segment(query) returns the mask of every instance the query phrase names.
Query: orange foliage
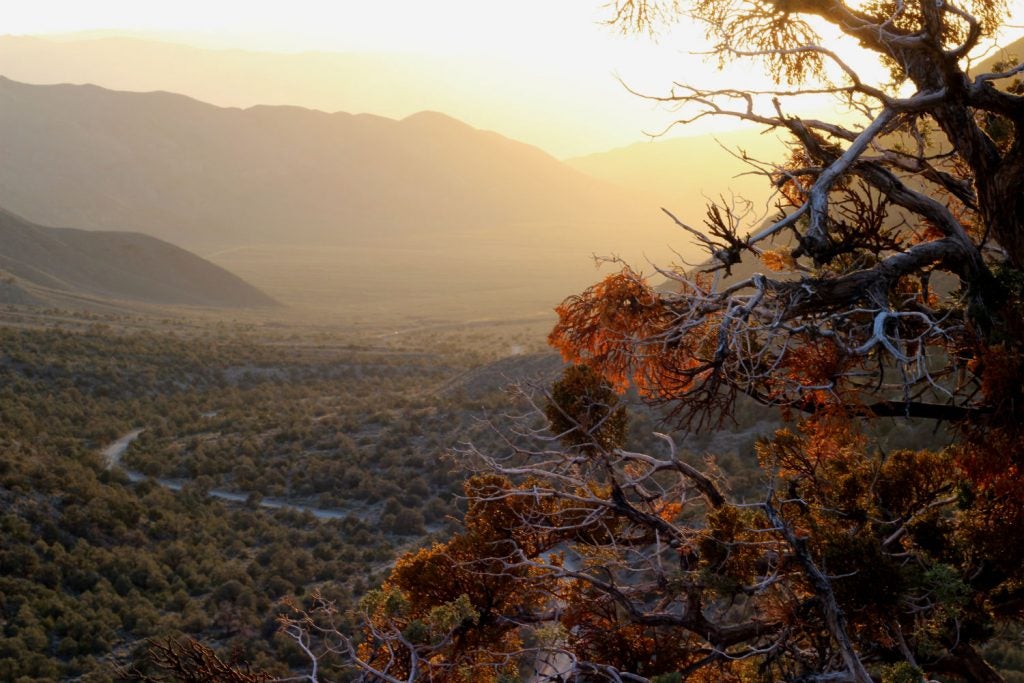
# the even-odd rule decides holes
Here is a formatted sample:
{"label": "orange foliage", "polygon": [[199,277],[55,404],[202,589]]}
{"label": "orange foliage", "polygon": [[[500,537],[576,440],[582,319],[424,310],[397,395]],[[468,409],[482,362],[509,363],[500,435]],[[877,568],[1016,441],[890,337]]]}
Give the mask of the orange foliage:
{"label": "orange foliage", "polygon": [[779,249],[777,250],[765,250],[761,255],[761,261],[768,270],[775,272],[779,272],[792,270],[796,264],[788,249]]}
{"label": "orange foliage", "polygon": [[621,670],[633,672],[646,677],[680,670],[696,659],[693,638],[682,629],[648,627],[632,623],[618,608],[614,601],[592,589],[585,582],[573,581],[566,586],[560,596],[565,606],[561,623],[568,633],[568,645],[578,657],[586,660],[603,662]]}
{"label": "orange foliage", "polygon": [[848,420],[841,417],[822,416],[816,419],[800,422],[800,433],[796,434],[788,429],[778,430],[771,441],[759,442],[757,446],[758,459],[763,470],[776,472],[781,477],[818,482],[821,478],[819,474],[831,463],[842,461],[853,464],[861,460],[867,442],[863,435],[855,432]]}
{"label": "orange foliage", "polygon": [[1024,547],[1020,542],[1020,529],[1024,528],[1024,489],[1021,485],[1021,477],[1024,467],[1024,424],[992,427],[978,426],[967,430],[964,441],[955,448],[956,463],[969,485],[965,493],[973,509],[965,521],[963,533],[978,554],[1010,574],[1019,578],[1024,570]]}
{"label": "orange foliage", "polygon": [[783,364],[787,378],[808,389],[801,395],[814,404],[822,406],[837,403],[838,394],[842,389],[840,382],[841,376],[850,369],[850,362],[835,344],[826,339],[810,340],[791,348],[786,353]]}
{"label": "orange foliage", "polygon": [[585,365],[597,372],[620,394],[632,383],[643,396],[650,398],[676,398],[690,390],[706,376],[710,369],[707,359],[714,354],[719,314],[710,314],[682,334],[668,335],[678,318],[645,280],[628,267],[575,296],[570,297],[555,309],[559,319],[548,340],[569,362]]}
{"label": "orange foliage", "polygon": [[[557,532],[557,528],[571,528],[577,520],[564,517],[587,514],[576,505],[569,512],[559,500],[518,494],[531,489],[533,481],[514,486],[508,479],[495,475],[472,476],[463,486],[470,502],[465,519],[465,531],[454,535],[451,540],[400,556],[382,590],[392,594],[405,605],[400,617],[400,627],[428,622],[435,610],[465,602],[475,610],[475,618],[459,625],[452,634],[450,645],[434,656],[430,680],[463,683],[492,681],[515,672],[514,659],[505,656],[521,647],[518,625],[505,617],[537,609],[548,601],[554,586],[544,570],[524,564],[523,559],[533,559],[565,540],[568,532]],[[385,651],[375,652],[365,643],[360,653],[371,662],[381,666],[391,655]],[[369,615],[379,623],[394,615]],[[586,532],[577,524],[571,535]],[[547,561],[557,565],[559,557],[552,555]]]}
{"label": "orange foliage", "polygon": [[682,511],[682,504],[677,502],[672,502],[670,503],[666,503],[660,507],[657,512],[658,516],[668,522],[672,522],[679,516]]}
{"label": "orange foliage", "polygon": [[550,344],[561,352],[564,359],[570,362],[588,365],[596,370],[619,391],[624,391],[633,373],[635,340],[654,337],[669,330],[671,320],[658,295],[652,290],[644,279],[629,268],[625,268],[620,272],[609,276],[580,295],[567,298],[556,310],[559,320],[549,337]]}
{"label": "orange foliage", "polygon": [[815,163],[803,148],[792,148],[789,159],[783,166],[784,173],[780,172],[773,177],[773,181],[783,198],[792,206],[797,207],[803,204],[806,195],[805,189],[813,185],[815,179],[813,175],[793,175],[793,172],[802,168],[815,167]]}

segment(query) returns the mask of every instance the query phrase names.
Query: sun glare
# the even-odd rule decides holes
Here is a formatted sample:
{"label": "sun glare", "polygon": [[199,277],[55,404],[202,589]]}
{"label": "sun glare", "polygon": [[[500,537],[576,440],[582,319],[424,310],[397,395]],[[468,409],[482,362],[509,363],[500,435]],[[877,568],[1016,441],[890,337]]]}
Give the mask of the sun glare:
{"label": "sun glare", "polygon": [[[670,28],[655,41],[646,36],[621,36],[604,23],[611,11],[599,0],[526,0],[514,4],[466,0],[441,0],[429,3],[298,0],[287,3],[255,3],[232,0],[147,3],[124,0],[100,0],[88,3],[42,0],[5,9],[4,32],[79,39],[130,35],[208,48],[295,53],[323,52],[390,56],[405,71],[406,79],[373,73],[341,75],[330,63],[291,75],[272,86],[274,74],[267,75],[265,88],[227,82],[218,89],[193,86],[181,79],[160,83],[161,72],[149,74],[145,82],[220,105],[293,104],[332,111],[369,112],[399,119],[427,108],[444,111],[473,125],[537,145],[562,159],[644,140],[646,134],[694,135],[734,129],[735,122],[706,119],[683,127],[672,123],[691,114],[635,95],[666,96],[677,79],[702,87],[765,90],[773,86],[760,68],[745,61],[722,66],[703,55],[711,50],[700,25],[684,21]],[[823,41],[869,81],[885,81],[885,68],[835,31],[823,30]],[[807,98],[786,101],[787,110],[811,114],[836,108],[833,98]],[[103,86],[127,89],[146,89],[127,77]],[[124,63],[120,71],[138,70],[139,65]],[[1021,29],[1008,29],[1006,41],[1019,34]],[[841,70],[831,69],[837,82],[843,82]]]}

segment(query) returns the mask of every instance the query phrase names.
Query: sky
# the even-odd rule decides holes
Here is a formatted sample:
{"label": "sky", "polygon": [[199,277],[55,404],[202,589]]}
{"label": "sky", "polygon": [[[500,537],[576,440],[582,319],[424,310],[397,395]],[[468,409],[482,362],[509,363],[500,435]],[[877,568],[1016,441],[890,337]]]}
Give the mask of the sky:
{"label": "sky", "polygon": [[177,0],[173,3],[120,0],[65,1],[41,0],[5,8],[3,26],[8,33],[52,33],[111,28],[175,31],[201,31],[244,39],[250,47],[290,50],[327,49],[397,51],[453,54],[514,53],[526,56],[533,50],[547,51],[553,46],[571,45],[573,50],[591,54],[608,48],[608,34],[596,24],[608,13],[597,0],[520,0],[514,3],[489,0],[453,0],[370,2],[363,0],[294,0],[287,2],[258,2],[235,0]]}
{"label": "sky", "polygon": [[[480,102],[464,102],[460,110],[447,112],[479,127],[489,128],[540,146],[561,157],[601,150],[643,139],[645,132],[659,132],[675,118],[673,113],[629,94],[620,81],[641,92],[663,95],[674,79],[729,87],[763,87],[767,84],[758,68],[739,64],[722,72],[697,53],[709,49],[700,26],[685,20],[655,40],[645,36],[622,36],[603,23],[611,11],[601,0],[523,0],[498,2],[494,0],[291,0],[287,2],[240,0],[178,0],[171,2],[128,0],[39,0],[5,6],[0,32],[37,35],[95,31],[138,33],[207,47],[290,52],[319,51],[390,53],[444,60],[447,81],[463,79],[467,93],[480,82]],[[431,102],[411,99],[406,106],[380,113],[394,117],[431,107]],[[684,131],[693,134],[721,129],[721,125],[703,124]],[[340,103],[337,108],[358,113],[361,102]]]}

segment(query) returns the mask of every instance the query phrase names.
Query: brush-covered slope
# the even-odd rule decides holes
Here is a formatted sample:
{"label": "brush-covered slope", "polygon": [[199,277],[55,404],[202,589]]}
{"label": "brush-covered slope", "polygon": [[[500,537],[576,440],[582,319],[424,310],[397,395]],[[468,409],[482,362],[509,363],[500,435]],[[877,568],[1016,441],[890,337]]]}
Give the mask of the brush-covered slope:
{"label": "brush-covered slope", "polygon": [[0,78],[0,204],[42,223],[122,230],[143,226],[147,232],[190,248],[258,244],[316,244],[447,243],[455,250],[468,239],[515,244],[581,244],[588,250],[665,246],[665,234],[638,225],[654,213],[653,203],[570,168],[536,148],[464,124],[442,114],[425,112],[398,121],[370,115],[332,114],[294,107],[220,108],[172,93],[120,93],[93,86],[33,86]]}
{"label": "brush-covered slope", "polygon": [[260,307],[274,305],[274,301],[257,289],[225,270],[187,251],[152,237],[131,232],[96,232],[76,229],[42,227],[0,208],[0,299],[8,303],[42,304],[52,299],[47,294],[52,292],[163,305],[192,305],[218,307]]}

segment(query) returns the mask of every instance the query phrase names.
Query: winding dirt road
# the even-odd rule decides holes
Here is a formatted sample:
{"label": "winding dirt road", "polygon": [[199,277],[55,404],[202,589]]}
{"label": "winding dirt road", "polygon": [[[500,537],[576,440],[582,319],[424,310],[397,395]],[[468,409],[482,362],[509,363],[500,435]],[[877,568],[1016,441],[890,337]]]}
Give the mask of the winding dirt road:
{"label": "winding dirt road", "polygon": [[[349,516],[354,516],[366,521],[373,521],[373,517],[370,513],[347,510],[327,509],[299,504],[276,498],[261,498],[258,506],[270,509],[283,509],[309,513],[319,519],[342,519]],[[138,428],[127,433],[105,447],[102,451],[108,469],[117,468],[123,470],[132,482],[138,482],[151,478],[140,472],[126,469],[122,464],[122,458],[132,443],[144,432],[144,428]],[[236,503],[247,503],[249,494],[228,491],[221,489],[212,489],[207,492],[210,497]],[[160,478],[152,478],[155,482],[170,490],[179,491],[190,482],[186,480]]]}

